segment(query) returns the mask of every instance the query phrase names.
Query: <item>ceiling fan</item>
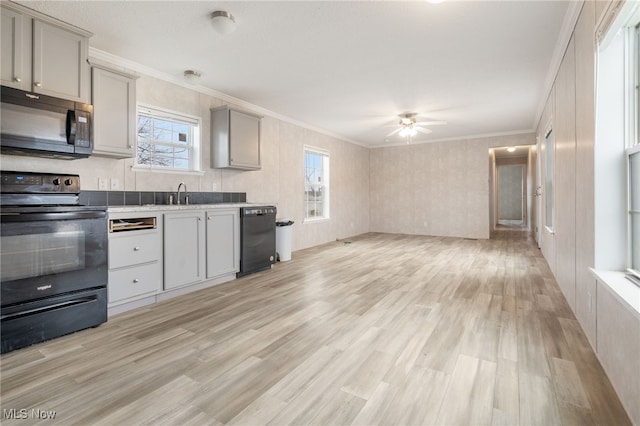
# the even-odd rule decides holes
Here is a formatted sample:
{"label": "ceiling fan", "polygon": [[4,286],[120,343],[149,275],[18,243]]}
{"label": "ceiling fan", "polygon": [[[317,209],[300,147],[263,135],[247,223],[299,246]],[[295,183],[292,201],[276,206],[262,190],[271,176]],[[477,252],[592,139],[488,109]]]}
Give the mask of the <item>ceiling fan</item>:
{"label": "ceiling fan", "polygon": [[431,130],[421,126],[438,125],[442,125],[447,123],[444,121],[427,121],[417,122],[417,113],[406,113],[399,115],[398,128],[386,135],[387,138],[397,134],[402,137],[409,139],[416,135],[418,132],[428,134],[432,132]]}

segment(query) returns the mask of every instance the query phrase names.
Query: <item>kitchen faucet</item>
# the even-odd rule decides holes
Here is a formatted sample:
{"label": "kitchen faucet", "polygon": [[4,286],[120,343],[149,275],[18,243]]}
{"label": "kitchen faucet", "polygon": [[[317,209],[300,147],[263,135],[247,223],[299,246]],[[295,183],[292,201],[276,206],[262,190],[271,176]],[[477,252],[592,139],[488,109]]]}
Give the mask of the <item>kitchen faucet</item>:
{"label": "kitchen faucet", "polygon": [[187,189],[186,185],[184,182],[180,182],[178,186],[177,193],[177,204],[179,205],[181,204],[180,197],[180,191],[181,187],[184,188],[185,196],[185,204],[188,204],[188,200]]}

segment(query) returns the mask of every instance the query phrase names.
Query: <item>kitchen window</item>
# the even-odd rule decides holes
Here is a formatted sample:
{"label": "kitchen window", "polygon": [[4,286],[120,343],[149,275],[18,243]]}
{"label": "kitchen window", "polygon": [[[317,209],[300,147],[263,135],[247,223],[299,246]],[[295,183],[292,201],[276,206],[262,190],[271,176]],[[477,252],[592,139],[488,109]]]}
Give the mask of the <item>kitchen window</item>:
{"label": "kitchen window", "polygon": [[329,152],[318,148],[304,146],[304,199],[305,221],[313,221],[329,219],[329,195],[330,191],[329,182]]}
{"label": "kitchen window", "polygon": [[200,139],[200,119],[198,118],[153,107],[139,106],[137,116],[137,147],[135,169],[140,170],[158,170],[162,171],[199,172],[201,168],[199,155]]}

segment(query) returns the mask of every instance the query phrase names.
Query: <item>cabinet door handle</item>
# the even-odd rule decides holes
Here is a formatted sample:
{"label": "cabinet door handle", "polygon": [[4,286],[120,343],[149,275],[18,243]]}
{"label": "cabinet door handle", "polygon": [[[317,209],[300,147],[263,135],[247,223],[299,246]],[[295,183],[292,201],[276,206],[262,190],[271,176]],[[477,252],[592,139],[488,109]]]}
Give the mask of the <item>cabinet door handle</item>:
{"label": "cabinet door handle", "polygon": [[39,88],[42,87],[42,83],[38,82],[36,82],[35,81],[34,86]]}
{"label": "cabinet door handle", "polygon": [[136,278],[131,281],[134,283],[139,283],[139,279]]}
{"label": "cabinet door handle", "polygon": [[137,246],[132,249],[135,251],[140,251],[140,247]]}
{"label": "cabinet door handle", "polygon": [[212,220],[212,216],[208,216],[208,220]]}
{"label": "cabinet door handle", "polygon": [[14,81],[19,83],[23,81],[22,80],[20,77],[16,77],[15,76]]}

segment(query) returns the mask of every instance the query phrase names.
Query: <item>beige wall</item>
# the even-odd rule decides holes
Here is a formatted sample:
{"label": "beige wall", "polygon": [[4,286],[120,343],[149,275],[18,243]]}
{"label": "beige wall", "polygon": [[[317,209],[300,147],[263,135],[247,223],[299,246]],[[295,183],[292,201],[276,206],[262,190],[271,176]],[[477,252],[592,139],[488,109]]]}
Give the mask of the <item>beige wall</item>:
{"label": "beige wall", "polygon": [[[262,124],[261,157],[262,165],[261,171],[242,171],[213,169],[209,168],[210,144],[210,108],[223,105],[223,101],[187,88],[143,75],[137,82],[137,102],[201,117],[202,149],[201,158],[204,174],[200,175],[132,171],[133,159],[119,160],[94,156],[87,159],[69,161],[44,158],[2,155],[0,159],[0,168],[4,170],[37,171],[57,173],[75,173],[80,175],[83,190],[98,190],[98,178],[118,178],[121,190],[152,191],[175,191],[179,182],[184,180],[189,191],[212,191],[215,183],[218,192],[247,192],[247,201],[278,204],[278,216],[294,218],[292,249],[296,250],[367,232],[369,231],[369,150],[271,117],[264,117]],[[325,148],[330,152],[331,204],[331,219],[322,223],[303,224],[303,144]]]}
{"label": "beige wall", "polygon": [[[596,177],[594,170],[595,136],[595,27],[610,3],[606,1],[585,1],[550,94],[548,104],[538,126],[538,139],[543,141],[548,122],[552,122],[556,144],[556,157],[554,174],[555,190],[554,235],[543,232],[542,251],[567,299],[634,424],[640,424],[640,410],[637,397],[640,386],[638,341],[632,337],[638,335],[640,317],[605,284],[597,281],[589,269],[594,266],[595,250],[594,190]],[[538,156],[543,166],[546,153],[543,148]],[[542,216],[546,199],[543,196]]]}
{"label": "beige wall", "polygon": [[382,232],[472,238],[490,238],[490,187],[489,148],[498,146],[529,145],[534,143],[534,134],[517,135],[409,145],[372,149],[370,155],[371,232]]}

